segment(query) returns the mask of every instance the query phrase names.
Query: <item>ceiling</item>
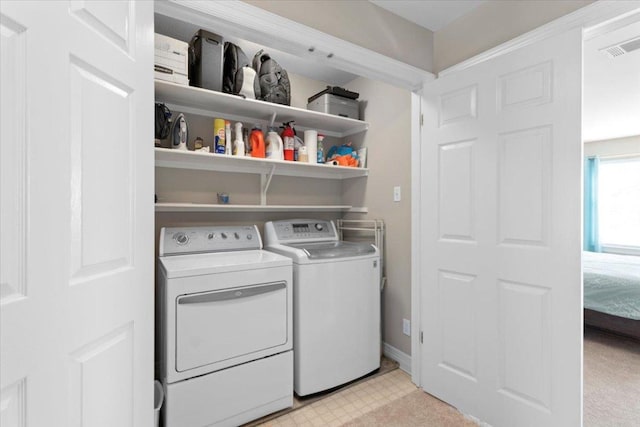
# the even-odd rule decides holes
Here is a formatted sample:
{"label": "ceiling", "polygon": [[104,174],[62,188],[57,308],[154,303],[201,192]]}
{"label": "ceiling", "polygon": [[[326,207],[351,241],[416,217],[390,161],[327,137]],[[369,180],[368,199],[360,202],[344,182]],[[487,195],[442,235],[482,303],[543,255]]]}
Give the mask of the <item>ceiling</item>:
{"label": "ceiling", "polygon": [[640,37],[640,22],[636,22],[584,42],[583,123],[583,141],[591,141],[617,138],[636,135],[640,135],[640,49],[612,58],[599,50],[616,44]]}
{"label": "ceiling", "polygon": [[[583,103],[583,141],[591,141],[640,135],[640,49],[614,58],[608,56],[599,50],[640,36],[640,21],[620,28],[585,42],[584,46]],[[461,16],[473,10],[481,4],[482,0],[445,1],[389,0],[368,0],[372,3],[434,32],[439,30]]]}
{"label": "ceiling", "polygon": [[407,0],[368,0],[372,3],[406,19],[418,25],[435,32],[439,30],[461,16],[469,12],[478,6],[486,0],[431,0],[427,1]]}

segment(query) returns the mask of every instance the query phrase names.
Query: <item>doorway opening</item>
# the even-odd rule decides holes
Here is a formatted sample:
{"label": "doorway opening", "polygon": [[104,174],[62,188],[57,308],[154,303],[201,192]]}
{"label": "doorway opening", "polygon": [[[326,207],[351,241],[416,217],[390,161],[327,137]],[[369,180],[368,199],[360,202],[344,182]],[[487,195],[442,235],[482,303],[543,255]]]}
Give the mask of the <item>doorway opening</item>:
{"label": "doorway opening", "polygon": [[640,115],[640,86],[638,78],[640,71],[640,21],[626,24],[584,41],[583,123],[584,157],[584,214],[583,291],[584,303],[583,392],[584,425],[632,425],[640,420],[640,406],[637,402],[640,395],[640,125],[637,119]]}

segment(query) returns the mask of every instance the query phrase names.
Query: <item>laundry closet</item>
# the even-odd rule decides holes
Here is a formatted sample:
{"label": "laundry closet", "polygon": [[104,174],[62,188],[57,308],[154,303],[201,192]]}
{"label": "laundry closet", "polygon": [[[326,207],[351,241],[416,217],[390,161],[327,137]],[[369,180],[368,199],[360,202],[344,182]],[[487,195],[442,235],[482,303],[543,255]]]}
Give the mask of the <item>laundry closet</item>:
{"label": "laundry closet", "polygon": [[[291,106],[242,99],[232,95],[155,80],[155,102],[165,103],[175,117],[183,113],[188,125],[188,151],[170,149],[170,140],[163,140],[155,150],[156,239],[164,228],[211,226],[237,227],[255,224],[264,236],[264,222],[295,219],[331,220],[344,219],[380,219],[388,223],[387,249],[404,248],[394,251],[400,262],[387,265],[387,274],[394,286],[410,287],[411,206],[410,199],[412,127],[416,125],[416,113],[409,87],[416,88],[430,77],[429,73],[387,58],[378,58],[381,70],[368,69],[364,74],[396,83],[396,87],[356,74],[362,67],[352,65],[358,58],[344,58],[315,44],[303,45],[300,40],[285,41],[273,25],[262,28],[270,37],[251,31],[250,25],[238,25],[234,20],[242,19],[210,8],[205,11],[165,2],[156,4],[155,32],[187,43],[200,28],[214,33],[242,48],[250,61],[258,50],[264,49],[288,72],[291,83]],[[199,136],[213,153],[214,119],[225,119],[232,123],[241,122],[244,127],[260,126],[265,133],[270,125],[277,127],[295,120],[295,128],[300,138],[305,130],[314,130],[325,136],[323,143],[325,154],[334,146],[350,143],[354,151],[366,152],[366,163],[356,167],[334,166],[285,161],[281,162],[237,156],[195,153],[193,142]],[[328,86],[339,86],[359,94],[359,120],[307,111],[307,99]],[[393,263],[393,253],[389,254],[386,263]],[[402,322],[392,318],[394,326]],[[406,193],[402,202],[401,189]],[[156,255],[160,243],[156,240]],[[220,201],[220,193],[227,198]]]}
{"label": "laundry closet", "polygon": [[[267,21],[259,23],[243,9],[233,14],[227,13],[237,6],[198,4],[198,9],[167,2],[157,2],[155,8],[155,31],[188,42],[199,28],[209,30],[233,42],[245,42],[254,48],[244,50],[250,60],[257,50],[264,47],[289,73],[291,81],[291,108],[274,104],[259,108],[237,99],[227,106],[221,100],[230,96],[194,97],[187,86],[181,92],[162,82],[155,82],[156,102],[164,102],[175,112],[184,112],[189,124],[189,145],[198,135],[211,144],[214,118],[225,118],[234,123],[239,119],[245,126],[260,123],[265,131],[275,111],[275,126],[294,119],[300,137],[305,129],[314,129],[326,135],[324,142],[325,153],[334,145],[352,142],[354,149],[367,148],[366,168],[353,168],[298,164],[294,162],[274,163],[244,158],[196,155],[192,152],[184,153],[155,149],[156,243],[162,227],[173,226],[216,224],[238,225],[257,224],[261,230],[264,221],[297,218],[338,219],[383,219],[386,224],[386,268],[389,285],[409,289],[411,278],[410,254],[411,236],[411,144],[419,112],[409,88],[414,89],[433,77],[430,73],[344,42],[334,54],[325,47],[327,40],[304,41],[315,36],[316,30],[294,39],[288,37],[293,30],[276,28]],[[328,85],[340,86],[360,94],[360,120],[352,120],[330,115],[309,114],[306,110],[307,98],[324,89]],[[317,80],[295,73],[278,54],[285,49],[297,57],[296,69],[328,69],[330,65],[353,71],[337,73],[343,81]],[[402,316],[398,314],[392,319],[388,319],[406,344],[395,346],[410,354],[409,338],[401,334]],[[405,314],[410,309],[409,291],[393,299],[403,305]],[[217,204],[217,193],[228,193],[229,205]],[[394,187],[401,187],[402,199],[394,203]],[[365,65],[359,64],[364,55],[369,55]],[[355,72],[369,76],[359,78]],[[394,86],[379,81],[394,82]]]}

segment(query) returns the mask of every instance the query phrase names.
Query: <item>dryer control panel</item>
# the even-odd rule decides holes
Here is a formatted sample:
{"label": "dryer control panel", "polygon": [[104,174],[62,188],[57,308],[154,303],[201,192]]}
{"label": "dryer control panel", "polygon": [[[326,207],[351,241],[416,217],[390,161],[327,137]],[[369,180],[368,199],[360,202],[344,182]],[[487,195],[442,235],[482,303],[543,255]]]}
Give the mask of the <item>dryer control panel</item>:
{"label": "dryer control panel", "polygon": [[338,235],[335,227],[332,221],[322,220],[283,220],[281,221],[274,221],[265,223],[265,240],[271,244],[276,243],[288,243],[304,241],[306,242],[313,241],[338,241]]}
{"label": "dryer control panel", "polygon": [[221,252],[245,250],[257,250],[262,249],[262,242],[256,225],[248,226],[214,226],[192,227],[168,227],[162,228],[160,238],[159,256],[192,254],[193,253],[200,253]]}

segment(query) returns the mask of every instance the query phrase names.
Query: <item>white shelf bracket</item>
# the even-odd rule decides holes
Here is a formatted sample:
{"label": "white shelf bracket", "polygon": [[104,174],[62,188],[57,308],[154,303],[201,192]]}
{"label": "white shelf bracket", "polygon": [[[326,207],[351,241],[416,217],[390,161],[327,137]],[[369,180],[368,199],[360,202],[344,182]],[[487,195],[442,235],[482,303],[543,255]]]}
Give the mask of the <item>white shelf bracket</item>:
{"label": "white shelf bracket", "polygon": [[270,121],[270,125],[268,126],[273,127],[274,127],[274,125],[276,117],[276,112],[274,111],[271,116]]}
{"label": "white shelf bracket", "polygon": [[261,200],[260,202],[263,206],[267,204],[267,199],[266,195],[276,168],[276,165],[271,165],[270,173],[266,174],[264,173],[260,175],[261,177]]}

